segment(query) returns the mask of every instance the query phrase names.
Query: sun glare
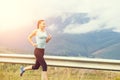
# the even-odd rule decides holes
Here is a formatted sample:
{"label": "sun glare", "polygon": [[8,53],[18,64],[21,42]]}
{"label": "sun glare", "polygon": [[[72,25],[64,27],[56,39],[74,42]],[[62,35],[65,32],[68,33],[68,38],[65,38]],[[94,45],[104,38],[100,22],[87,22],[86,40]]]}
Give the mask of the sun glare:
{"label": "sun glare", "polygon": [[5,30],[8,29],[6,30],[15,29],[19,27],[25,26],[25,25],[30,23],[27,22],[31,22],[29,21],[33,19],[31,19],[32,17],[31,13],[32,14],[31,12],[33,11],[30,12],[30,8],[29,11],[24,5],[23,3],[22,5],[22,1],[16,0],[0,0],[0,32],[1,30]]}

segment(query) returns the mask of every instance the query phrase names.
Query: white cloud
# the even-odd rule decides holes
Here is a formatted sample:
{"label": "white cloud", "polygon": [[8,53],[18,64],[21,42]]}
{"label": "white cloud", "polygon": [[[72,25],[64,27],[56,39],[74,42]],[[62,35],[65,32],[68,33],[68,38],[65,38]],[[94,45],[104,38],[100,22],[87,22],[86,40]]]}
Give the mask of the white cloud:
{"label": "white cloud", "polygon": [[46,28],[48,29],[52,31],[53,31],[57,30],[57,26],[56,28],[55,24],[53,24],[48,27]]}
{"label": "white cloud", "polygon": [[[98,30],[107,29],[113,29],[113,31],[118,32],[120,31],[120,21],[119,23],[120,19],[119,17],[120,15],[120,9],[119,11],[120,5],[119,6],[120,1],[118,0],[109,0],[111,1],[105,0],[92,0],[90,3],[90,0],[88,1],[89,0],[84,0],[83,5],[79,6],[78,5],[78,9],[77,7],[78,11],[82,11],[88,13],[89,18],[91,18],[91,20],[91,21],[85,24],[79,25],[80,24],[75,25],[77,24],[71,24],[65,27],[67,28],[64,29],[64,33],[70,33],[74,34],[79,33],[77,34],[84,33],[85,33]],[[92,19],[92,18],[96,17],[97,17],[96,19]],[[82,7],[86,9],[84,9],[80,8]],[[101,25],[105,25],[104,27]]]}
{"label": "white cloud", "polygon": [[[68,26],[64,29],[64,33],[69,33],[76,34],[85,33],[97,30],[101,29],[100,28],[100,24],[95,20],[91,21],[89,23],[83,24],[72,24]],[[97,24],[94,24],[95,23]],[[89,28],[89,26],[90,26],[90,27]]]}
{"label": "white cloud", "polygon": [[[76,27],[76,23],[74,26],[73,24],[66,27],[64,32],[69,32],[73,33],[76,31],[78,32],[76,33],[82,32],[84,32],[83,33],[92,31],[97,30],[102,28],[97,24],[103,25],[104,24],[107,26],[103,29],[107,28],[105,29],[113,28],[115,32],[116,31],[120,30],[120,17],[119,19],[120,13],[120,4],[119,6],[120,0],[91,0],[54,0],[18,0],[0,0],[0,30],[7,29],[22,27],[24,27],[28,25],[29,23],[31,26],[39,19],[44,19],[52,15],[55,15],[68,12],[77,13],[84,13],[82,12],[88,13],[89,18],[98,17],[95,22],[95,20],[91,20],[90,22],[83,25],[77,25]],[[63,22],[66,18],[66,15],[62,17]],[[71,27],[73,26],[74,28]],[[53,29],[54,31],[54,26]],[[79,30],[81,31],[78,31]]]}

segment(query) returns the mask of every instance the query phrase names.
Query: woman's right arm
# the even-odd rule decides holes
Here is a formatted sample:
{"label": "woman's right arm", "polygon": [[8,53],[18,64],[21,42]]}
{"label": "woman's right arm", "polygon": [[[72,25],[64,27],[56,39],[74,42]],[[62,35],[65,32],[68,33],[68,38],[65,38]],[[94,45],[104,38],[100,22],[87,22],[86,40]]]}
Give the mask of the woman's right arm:
{"label": "woman's right arm", "polygon": [[37,45],[37,44],[33,42],[32,38],[36,35],[37,30],[36,29],[32,31],[34,32],[31,32],[28,36],[28,40],[32,46],[36,47]]}

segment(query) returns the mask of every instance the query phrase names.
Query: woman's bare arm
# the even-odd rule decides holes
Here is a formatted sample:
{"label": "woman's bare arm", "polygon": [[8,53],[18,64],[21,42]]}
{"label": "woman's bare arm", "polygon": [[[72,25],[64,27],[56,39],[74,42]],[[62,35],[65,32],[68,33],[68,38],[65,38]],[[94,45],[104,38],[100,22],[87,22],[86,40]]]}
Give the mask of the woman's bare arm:
{"label": "woman's bare arm", "polygon": [[52,37],[49,33],[48,36],[46,40],[46,44],[47,43],[51,40]]}
{"label": "woman's bare arm", "polygon": [[37,44],[33,42],[32,38],[36,35],[36,30],[37,32],[36,28],[34,31],[33,29],[33,33],[32,31],[28,36],[28,40],[31,44],[32,46],[36,47],[37,45]]}

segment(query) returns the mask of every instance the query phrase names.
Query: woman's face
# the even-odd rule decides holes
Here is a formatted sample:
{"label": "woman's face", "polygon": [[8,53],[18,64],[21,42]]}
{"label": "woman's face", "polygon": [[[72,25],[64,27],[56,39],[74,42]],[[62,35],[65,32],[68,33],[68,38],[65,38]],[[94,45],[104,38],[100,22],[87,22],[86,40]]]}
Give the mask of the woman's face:
{"label": "woman's face", "polygon": [[39,28],[44,29],[45,27],[45,21],[43,21],[39,24]]}

